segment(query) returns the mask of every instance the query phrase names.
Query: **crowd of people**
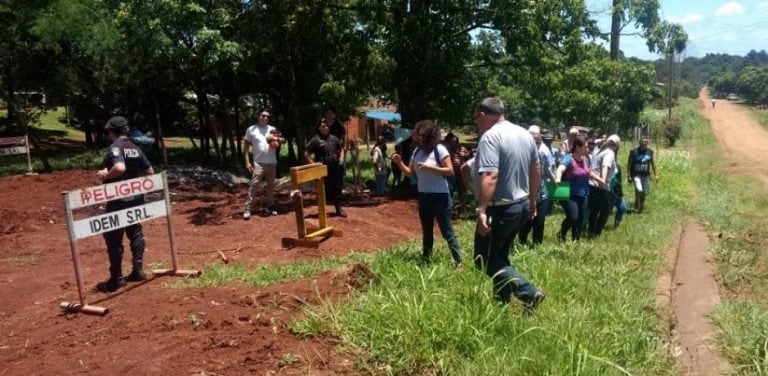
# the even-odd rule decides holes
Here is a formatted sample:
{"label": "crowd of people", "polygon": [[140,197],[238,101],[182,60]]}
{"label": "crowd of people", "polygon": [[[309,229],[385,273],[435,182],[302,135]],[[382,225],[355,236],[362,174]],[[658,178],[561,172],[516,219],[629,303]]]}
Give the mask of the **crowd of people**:
{"label": "crowd of people", "polygon": [[[536,308],[546,295],[511,265],[509,256],[516,238],[523,244],[540,245],[544,240],[546,217],[557,203],[565,214],[556,237],[561,241],[600,236],[616,207],[613,225],[619,226],[628,207],[623,196],[621,165],[616,161],[622,139],[617,135],[596,137],[583,134],[576,128],[571,128],[558,148],[552,148],[553,137],[543,134],[540,127],[533,125],[526,129],[504,119],[504,104],[498,98],[488,97],[477,103],[474,114],[479,140],[475,154],[451,132],[440,141],[440,129],[430,119],[416,123],[410,142],[398,142],[390,159],[385,137],[379,136],[370,154],[375,182],[372,194],[386,195],[388,175],[393,174],[394,186],[405,178],[415,188],[422,231],[422,263],[430,262],[434,243],[433,228],[436,221],[457,269],[463,269],[462,249],[451,219],[466,217],[468,205],[467,199],[470,188],[474,194],[476,227],[473,251],[474,265],[492,278],[495,298],[507,304],[513,296],[521,301],[529,312]],[[327,165],[326,192],[328,201],[334,204],[337,216],[346,217],[341,200],[344,171],[345,131],[336,119],[334,110],[328,109],[319,123],[317,133],[306,145],[305,162],[319,161]],[[253,173],[244,215],[248,219],[256,187],[266,181],[266,214],[273,215],[274,159],[278,146],[284,141],[268,123],[269,112],[261,112],[258,123],[247,130],[244,142],[253,146],[253,162],[246,156],[246,167]],[[640,138],[638,147],[630,152],[626,167],[627,178],[635,190],[635,211],[642,212],[650,189],[649,178],[658,178],[654,157],[646,138]],[[567,197],[549,197],[549,187],[561,186],[567,182]]]}
{"label": "crowd of people", "polygon": [[[416,124],[410,142],[400,142],[389,159],[386,138],[379,136],[371,153],[376,195],[386,195],[388,177],[391,172],[397,185],[404,176],[410,178],[416,190],[422,233],[422,262],[429,263],[433,252],[435,220],[450,251],[456,268],[463,269],[462,249],[451,219],[467,215],[469,189],[474,193],[476,227],[473,250],[473,265],[492,279],[494,297],[504,304],[509,303],[513,296],[521,301],[529,313],[543,301],[545,294],[511,265],[510,256],[516,238],[522,243],[536,245],[544,241],[546,218],[557,201],[564,212],[564,218],[557,233],[557,239],[579,241],[586,232],[588,237],[598,237],[605,228],[615,206],[614,226],[618,226],[628,208],[623,196],[621,167],[617,161],[621,140],[618,135],[586,137],[576,128],[572,127],[558,149],[551,149],[552,138],[542,134],[540,126],[532,125],[527,129],[506,120],[504,105],[497,97],[487,97],[478,102],[473,113],[479,140],[475,154],[452,133],[440,140],[441,130],[432,120],[422,120]],[[277,129],[271,125],[269,110],[259,111],[257,123],[248,127],[242,140],[245,166],[252,176],[246,197],[243,219],[250,219],[256,201],[264,202],[260,212],[267,216],[278,215],[273,202],[278,150],[285,140]],[[329,168],[324,187],[327,200],[334,205],[337,217],[348,217],[342,206],[346,133],[333,109],[328,108],[318,123],[317,132],[306,144],[304,158],[307,163],[320,162]],[[144,242],[140,224],[128,228],[105,233],[110,263],[110,278],[97,286],[101,291],[112,292],[126,285],[126,281],[140,281],[145,279],[142,269]],[[142,151],[127,139],[127,120],[113,117],[105,126],[113,142],[99,175],[106,182],[125,180],[153,172]],[[640,138],[638,147],[630,152],[626,167],[627,179],[635,191],[634,211],[643,212],[650,189],[649,178],[658,178],[654,155],[647,138]],[[125,279],[121,269],[123,232],[128,234],[133,255],[133,272]],[[550,188],[566,183],[569,189],[566,197],[550,197]],[[117,201],[118,207],[106,207],[111,211],[142,204],[143,197],[134,202]]]}

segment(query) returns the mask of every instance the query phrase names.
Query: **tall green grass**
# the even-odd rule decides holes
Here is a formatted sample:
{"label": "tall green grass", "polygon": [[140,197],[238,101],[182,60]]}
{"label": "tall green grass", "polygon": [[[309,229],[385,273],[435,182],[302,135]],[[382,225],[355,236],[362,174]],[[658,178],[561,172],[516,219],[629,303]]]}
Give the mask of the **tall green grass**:
{"label": "tall green grass", "polygon": [[753,106],[742,106],[749,111],[751,115],[759,124],[765,128],[768,128],[768,110],[764,109],[759,109]]}
{"label": "tall green grass", "polygon": [[[414,262],[420,251],[419,243],[403,244],[376,255],[370,265],[377,277],[369,287],[348,302],[309,308],[306,316],[293,324],[294,331],[302,335],[329,334],[338,336],[350,351],[360,356],[361,367],[377,372],[397,374],[498,374],[533,375],[675,374],[674,359],[668,355],[661,313],[655,298],[656,280],[664,265],[664,251],[671,244],[672,226],[678,219],[689,214],[689,198],[695,190],[690,175],[692,161],[690,153],[662,150],[658,156],[663,180],[655,186],[644,215],[627,215],[619,229],[606,231],[599,239],[562,243],[555,241],[555,233],[563,217],[558,209],[548,218],[544,245],[534,248],[518,247],[512,263],[548,294],[548,298],[532,317],[523,317],[521,305],[500,306],[492,300],[490,279],[472,268],[460,273],[451,268],[449,253],[444,243],[436,240],[437,263],[421,268]],[[457,228],[467,261],[471,259],[473,221],[463,221]],[[620,163],[626,163],[626,146],[620,157]]]}

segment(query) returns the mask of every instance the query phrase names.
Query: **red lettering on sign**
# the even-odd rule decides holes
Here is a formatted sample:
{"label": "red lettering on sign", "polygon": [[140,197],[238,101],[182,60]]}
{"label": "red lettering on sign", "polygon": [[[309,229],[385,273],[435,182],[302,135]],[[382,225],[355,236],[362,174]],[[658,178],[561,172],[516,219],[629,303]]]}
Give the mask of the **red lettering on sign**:
{"label": "red lettering on sign", "polygon": [[79,195],[80,205],[86,206],[109,201],[119,198],[128,197],[153,191],[155,187],[154,181],[149,177],[139,180],[109,184],[80,190]]}

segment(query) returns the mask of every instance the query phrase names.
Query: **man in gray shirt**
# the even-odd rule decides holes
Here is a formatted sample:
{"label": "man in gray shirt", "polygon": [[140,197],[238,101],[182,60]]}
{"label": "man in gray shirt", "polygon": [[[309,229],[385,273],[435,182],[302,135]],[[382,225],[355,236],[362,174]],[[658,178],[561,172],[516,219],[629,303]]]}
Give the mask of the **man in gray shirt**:
{"label": "man in gray shirt", "polygon": [[510,265],[509,254],[515,237],[525,221],[535,217],[537,210],[537,202],[541,173],[537,146],[528,131],[504,119],[504,105],[498,98],[488,97],[480,101],[475,109],[474,117],[480,136],[474,167],[477,178],[475,190],[478,194],[477,219],[475,239],[475,265],[493,279],[495,297],[505,304],[509,302],[512,294],[524,303],[527,313],[532,312],[544,298],[544,294]]}

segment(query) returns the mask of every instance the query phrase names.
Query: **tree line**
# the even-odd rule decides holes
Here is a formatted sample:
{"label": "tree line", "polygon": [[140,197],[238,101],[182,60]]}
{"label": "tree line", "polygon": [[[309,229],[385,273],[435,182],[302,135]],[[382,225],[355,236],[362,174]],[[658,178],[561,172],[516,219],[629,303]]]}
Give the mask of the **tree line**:
{"label": "tree line", "polygon": [[[523,122],[534,122],[549,127],[580,125],[611,131],[631,129],[655,90],[654,64],[622,57],[619,41],[626,25],[639,26],[650,50],[663,54],[669,62],[683,50],[688,37],[681,27],[658,19],[658,0],[612,0],[608,11],[612,16],[611,30],[599,30],[595,13],[583,0],[526,1],[440,0],[10,0],[0,3],[0,81],[9,127],[19,126],[23,119],[15,93],[25,90],[44,90],[50,103],[66,105],[73,125],[84,130],[89,144],[94,142],[100,126],[109,116],[120,112],[161,138],[165,135],[189,135],[203,156],[222,162],[241,153],[238,140],[260,107],[270,108],[276,124],[297,147],[289,147],[291,161],[299,161],[304,141],[314,130],[323,107],[333,106],[342,118],[375,98],[378,104],[396,104],[406,127],[424,118],[436,119],[442,126],[457,127],[472,123],[471,107],[480,95],[498,94],[509,106],[508,118]],[[609,51],[598,43],[603,40],[611,42]]]}
{"label": "tree line", "polygon": [[699,64],[701,70],[707,73],[701,80],[708,84],[714,97],[723,98],[730,94],[736,94],[750,103],[763,105],[768,104],[768,54],[765,50],[757,51],[752,50],[745,56],[736,56],[724,54],[710,54],[698,60],[688,62],[692,65]]}

